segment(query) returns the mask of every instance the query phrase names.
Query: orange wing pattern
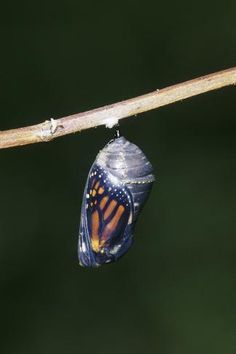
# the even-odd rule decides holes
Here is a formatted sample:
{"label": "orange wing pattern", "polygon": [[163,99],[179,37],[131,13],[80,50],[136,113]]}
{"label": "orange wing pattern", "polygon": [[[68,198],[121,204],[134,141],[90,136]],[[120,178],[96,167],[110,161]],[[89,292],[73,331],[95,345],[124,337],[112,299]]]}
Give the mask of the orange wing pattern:
{"label": "orange wing pattern", "polygon": [[122,240],[126,226],[132,217],[131,197],[128,189],[113,177],[111,178],[107,172],[100,167],[95,165],[93,169],[91,170],[88,182],[86,197],[86,211],[87,217],[88,233],[92,250],[96,253],[103,253],[107,250],[113,247]]}

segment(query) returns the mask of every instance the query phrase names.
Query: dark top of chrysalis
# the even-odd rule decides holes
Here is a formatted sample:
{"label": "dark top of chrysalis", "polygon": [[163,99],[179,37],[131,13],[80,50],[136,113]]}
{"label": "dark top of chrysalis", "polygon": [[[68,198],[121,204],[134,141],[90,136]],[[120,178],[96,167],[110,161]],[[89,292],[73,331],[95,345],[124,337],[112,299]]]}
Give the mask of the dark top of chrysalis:
{"label": "dark top of chrysalis", "polygon": [[96,158],[96,162],[103,167],[109,170],[113,175],[117,177],[124,182],[129,183],[129,181],[134,182],[142,181],[144,178],[145,182],[148,179],[151,183],[155,179],[152,173],[153,169],[151,164],[145,155],[139,147],[134,144],[130,142],[122,136],[121,136],[105,146],[99,153]]}

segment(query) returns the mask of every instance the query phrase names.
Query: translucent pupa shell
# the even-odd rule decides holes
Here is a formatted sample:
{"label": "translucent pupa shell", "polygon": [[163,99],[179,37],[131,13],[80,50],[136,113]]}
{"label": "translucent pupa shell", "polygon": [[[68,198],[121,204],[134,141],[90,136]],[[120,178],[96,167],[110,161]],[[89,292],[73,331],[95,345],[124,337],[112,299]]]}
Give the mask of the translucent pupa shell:
{"label": "translucent pupa shell", "polygon": [[140,148],[123,137],[119,137],[107,144],[98,154],[90,170],[85,187],[81,213],[81,220],[79,233],[78,252],[80,265],[87,267],[97,267],[117,260],[126,253],[133,243],[134,229],[137,219],[147,199],[155,179],[153,173],[153,167],[145,155]]}

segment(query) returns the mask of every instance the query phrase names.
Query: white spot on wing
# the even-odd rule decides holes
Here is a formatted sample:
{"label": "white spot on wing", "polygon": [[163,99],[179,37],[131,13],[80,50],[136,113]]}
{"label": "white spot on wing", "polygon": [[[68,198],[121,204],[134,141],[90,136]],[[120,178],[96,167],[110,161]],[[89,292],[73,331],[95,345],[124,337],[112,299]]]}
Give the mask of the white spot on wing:
{"label": "white spot on wing", "polygon": [[81,245],[82,252],[86,252],[86,246],[84,242],[82,242],[82,247]]}
{"label": "white spot on wing", "polygon": [[122,245],[117,244],[119,245],[114,246],[112,250],[110,250],[110,253],[114,255],[118,252],[121,246]]}

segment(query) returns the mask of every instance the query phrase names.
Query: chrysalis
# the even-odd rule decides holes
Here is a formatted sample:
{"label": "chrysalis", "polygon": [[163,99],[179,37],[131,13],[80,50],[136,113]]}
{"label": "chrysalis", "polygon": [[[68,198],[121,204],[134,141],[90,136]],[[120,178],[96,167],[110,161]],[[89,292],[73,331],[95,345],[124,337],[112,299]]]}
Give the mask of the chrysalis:
{"label": "chrysalis", "polygon": [[119,135],[119,130],[116,138],[109,143],[99,152],[90,170],[85,187],[82,205],[78,249],[78,253],[80,265],[87,267],[98,267],[104,264],[116,261],[127,252],[133,242],[134,227],[141,210],[146,201],[154,181],[153,169],[151,164],[143,153],[138,147]]}

